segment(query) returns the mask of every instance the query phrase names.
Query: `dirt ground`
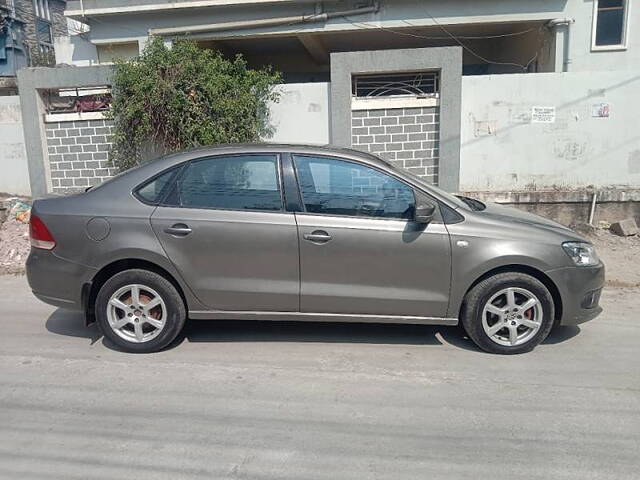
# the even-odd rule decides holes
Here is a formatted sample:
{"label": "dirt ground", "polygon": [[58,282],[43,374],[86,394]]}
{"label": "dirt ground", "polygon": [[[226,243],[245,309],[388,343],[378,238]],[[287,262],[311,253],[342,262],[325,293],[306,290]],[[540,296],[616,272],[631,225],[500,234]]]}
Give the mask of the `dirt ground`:
{"label": "dirt ground", "polygon": [[10,216],[0,227],[0,274],[19,274],[24,273],[24,265],[30,250],[29,237],[29,228],[28,224],[21,222]]}
{"label": "dirt ground", "polygon": [[640,287],[640,236],[621,237],[611,233],[609,230],[599,229],[593,233],[586,235],[594,244],[598,253],[605,265],[606,271],[607,285],[614,287]]}
{"label": "dirt ground", "polygon": [[[599,254],[607,267],[607,285],[614,287],[640,287],[640,236],[636,235],[631,237],[620,237],[613,234],[608,229],[596,229],[593,233],[585,234],[595,245]],[[24,264],[29,252],[28,224],[19,221],[9,216],[0,228],[0,274],[19,274],[24,273]]]}

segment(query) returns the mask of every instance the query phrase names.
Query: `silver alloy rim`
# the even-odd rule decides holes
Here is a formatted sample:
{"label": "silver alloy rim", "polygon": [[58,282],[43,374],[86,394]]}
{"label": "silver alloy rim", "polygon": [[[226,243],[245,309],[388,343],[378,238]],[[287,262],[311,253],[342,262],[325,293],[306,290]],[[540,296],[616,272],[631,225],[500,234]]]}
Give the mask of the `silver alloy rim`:
{"label": "silver alloy rim", "polygon": [[509,287],[501,290],[492,296],[483,308],[482,315],[482,325],[485,332],[492,341],[502,346],[516,346],[524,344],[534,337],[541,327],[543,318],[542,306],[538,298],[531,292],[523,288]]}
{"label": "silver alloy rim", "polygon": [[141,284],[131,284],[120,288],[110,298],[107,307],[107,319],[112,330],[120,337],[129,342],[136,343],[142,343],[147,342],[157,337],[165,327],[167,314],[165,303],[159,294],[151,288]]}

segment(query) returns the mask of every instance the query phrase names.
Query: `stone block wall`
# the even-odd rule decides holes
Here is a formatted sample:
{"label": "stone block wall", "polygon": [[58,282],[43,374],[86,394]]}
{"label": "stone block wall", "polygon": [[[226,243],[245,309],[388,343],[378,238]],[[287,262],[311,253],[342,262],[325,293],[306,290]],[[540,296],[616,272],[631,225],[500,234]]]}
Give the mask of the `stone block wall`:
{"label": "stone block wall", "polygon": [[[15,17],[24,23],[24,30],[25,40],[30,50],[36,51],[38,47],[36,28],[36,20],[35,9],[33,0],[14,0],[15,12]],[[48,1],[51,18],[52,33],[54,38],[64,37],[68,35],[67,19],[64,15],[64,11],[66,7],[66,1],[62,0],[50,0]]]}
{"label": "stone block wall", "polygon": [[88,186],[98,184],[112,176],[116,173],[116,169],[111,166],[109,160],[109,153],[112,141],[112,123],[108,120],[82,120],[80,121],[67,121],[55,123],[46,123],[46,128],[48,156],[53,191],[57,193],[70,193],[83,190]]}
{"label": "stone block wall", "polygon": [[399,167],[403,168],[433,184],[438,185],[439,139],[439,107],[419,107],[415,108],[404,108],[361,110],[352,111],[352,144],[354,148],[373,153],[389,161]]}

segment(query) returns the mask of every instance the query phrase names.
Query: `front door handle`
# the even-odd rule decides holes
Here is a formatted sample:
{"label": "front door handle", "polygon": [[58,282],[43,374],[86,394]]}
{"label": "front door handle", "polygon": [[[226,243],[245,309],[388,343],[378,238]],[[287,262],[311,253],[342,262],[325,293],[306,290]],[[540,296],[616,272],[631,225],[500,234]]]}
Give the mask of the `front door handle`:
{"label": "front door handle", "polygon": [[321,230],[316,230],[309,234],[304,234],[304,239],[316,243],[325,243],[331,240],[332,236],[325,231]]}
{"label": "front door handle", "polygon": [[174,236],[179,236],[177,237],[185,236],[191,233],[192,229],[185,224],[181,223],[177,223],[165,229],[164,232]]}

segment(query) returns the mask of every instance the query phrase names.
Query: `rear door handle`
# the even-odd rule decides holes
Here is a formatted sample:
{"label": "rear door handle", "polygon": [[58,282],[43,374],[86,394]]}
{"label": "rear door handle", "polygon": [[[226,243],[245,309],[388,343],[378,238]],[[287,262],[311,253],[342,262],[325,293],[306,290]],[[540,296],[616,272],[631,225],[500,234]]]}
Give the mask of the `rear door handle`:
{"label": "rear door handle", "polygon": [[174,236],[185,236],[191,233],[192,229],[185,224],[181,223],[177,223],[165,229],[164,232]]}
{"label": "rear door handle", "polygon": [[304,239],[315,243],[325,243],[331,240],[332,236],[325,231],[321,230],[316,230],[309,234],[304,234]]}

